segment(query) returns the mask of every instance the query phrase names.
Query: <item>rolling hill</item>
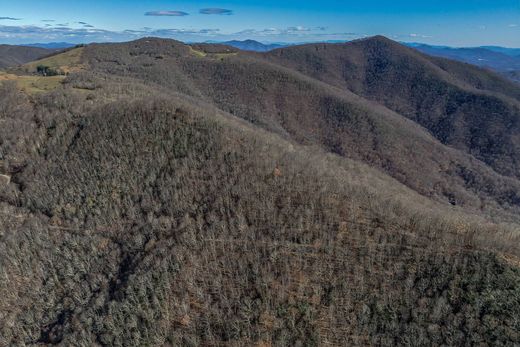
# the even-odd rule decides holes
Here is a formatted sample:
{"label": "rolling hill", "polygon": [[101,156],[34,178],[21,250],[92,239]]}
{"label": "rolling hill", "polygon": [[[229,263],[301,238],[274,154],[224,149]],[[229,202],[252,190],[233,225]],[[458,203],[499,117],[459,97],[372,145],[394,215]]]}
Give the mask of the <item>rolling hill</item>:
{"label": "rolling hill", "polygon": [[[466,64],[430,57],[380,36],[344,44],[315,44],[282,48],[267,53],[247,52],[217,44],[187,45],[177,41],[151,38],[116,44],[95,44],[44,58],[57,71],[69,72],[55,88],[38,93],[25,92],[16,81],[4,82],[0,88],[0,250],[0,296],[0,345],[273,346],[516,345],[520,340],[520,250],[518,246],[520,216],[519,118],[520,88],[496,74]],[[32,76],[38,72],[28,64],[12,71],[17,76]]]}

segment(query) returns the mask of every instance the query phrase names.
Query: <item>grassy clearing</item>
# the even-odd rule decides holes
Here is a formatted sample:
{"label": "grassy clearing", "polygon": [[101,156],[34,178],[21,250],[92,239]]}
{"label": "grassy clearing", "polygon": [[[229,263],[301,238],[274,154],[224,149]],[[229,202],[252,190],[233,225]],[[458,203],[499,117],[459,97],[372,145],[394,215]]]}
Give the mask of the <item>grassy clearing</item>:
{"label": "grassy clearing", "polygon": [[43,65],[53,69],[58,70],[64,74],[78,71],[83,69],[84,67],[81,63],[81,59],[83,52],[84,48],[80,47],[49,57],[26,64],[23,67],[24,71],[34,73],[39,65]]}
{"label": "grassy clearing", "polygon": [[48,76],[50,77],[28,75],[22,76],[0,72],[0,82],[5,81],[15,81],[20,89],[27,93],[32,94],[50,91],[60,86],[65,77],[66,76]]}
{"label": "grassy clearing", "polygon": [[239,53],[235,52],[231,52],[233,53],[218,53],[214,55],[214,58],[217,59],[223,59],[231,56],[235,56]]}
{"label": "grassy clearing", "polygon": [[208,54],[202,51],[198,50],[197,50],[190,46],[189,49],[190,49],[190,53],[194,55],[194,56],[201,57],[206,57],[207,55]]}
{"label": "grassy clearing", "polygon": [[[14,71],[19,74],[4,72],[0,71],[0,82],[5,81],[15,81],[21,90],[29,94],[33,94],[51,91],[60,86],[65,78],[66,74],[82,70],[84,67],[81,63],[81,59],[83,48],[76,48],[63,53],[29,63]],[[60,72],[58,76],[49,76],[33,75],[37,71],[37,67],[42,65]]]}
{"label": "grassy clearing", "polygon": [[208,57],[206,58],[217,59],[223,59],[231,56],[235,56],[239,53],[235,52],[214,53],[210,53],[195,49],[194,48],[190,46],[190,53],[197,57],[203,58]]}
{"label": "grassy clearing", "polygon": [[35,76],[19,76],[17,82],[20,88],[28,93],[32,94],[36,93],[45,92],[55,89],[60,86],[65,77],[66,76],[51,76],[47,77]]}

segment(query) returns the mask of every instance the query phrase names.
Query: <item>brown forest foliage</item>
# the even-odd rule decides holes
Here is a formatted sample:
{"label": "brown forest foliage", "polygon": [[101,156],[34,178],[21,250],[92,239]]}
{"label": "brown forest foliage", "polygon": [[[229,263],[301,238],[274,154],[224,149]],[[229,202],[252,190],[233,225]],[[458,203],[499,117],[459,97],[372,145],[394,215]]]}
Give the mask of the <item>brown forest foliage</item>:
{"label": "brown forest foliage", "polygon": [[[10,177],[8,183],[0,181],[0,345],[127,346],[207,346],[482,345],[510,346],[520,343],[520,279],[517,218],[519,186],[516,172],[508,176],[490,163],[476,159],[481,153],[454,147],[398,113],[331,84],[270,62],[270,58],[242,52],[228,56],[226,48],[197,46],[206,56],[194,54],[191,48],[175,41],[147,39],[131,43],[87,46],[83,54],[87,70],[71,74],[60,87],[49,93],[30,95],[20,92],[13,83],[5,83],[0,90],[0,174]],[[517,116],[514,102],[497,121]],[[493,96],[505,104],[505,95]]]}

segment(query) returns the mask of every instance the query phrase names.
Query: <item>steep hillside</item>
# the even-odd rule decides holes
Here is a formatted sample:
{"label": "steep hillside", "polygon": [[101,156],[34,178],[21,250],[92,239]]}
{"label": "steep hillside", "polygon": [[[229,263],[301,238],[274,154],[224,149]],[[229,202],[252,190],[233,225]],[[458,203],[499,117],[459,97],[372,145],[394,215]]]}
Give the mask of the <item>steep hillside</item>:
{"label": "steep hillside", "polygon": [[0,345],[112,345],[139,346],[154,345],[309,346],[334,345],[469,345],[480,344],[513,345],[519,341],[520,283],[518,240],[505,230],[431,201],[368,166],[306,146],[297,145],[192,98],[179,95],[150,83],[140,83],[130,78],[86,73],[71,77],[52,93],[30,96],[7,84],[0,89],[0,104],[2,172],[11,179],[0,181],[0,272]]}
{"label": "steep hillside", "polygon": [[[91,69],[102,74],[108,73],[160,86],[204,101],[230,113],[301,144],[318,145],[331,152],[375,166],[424,195],[450,204],[463,206],[495,216],[504,215],[508,220],[518,215],[520,204],[520,184],[516,178],[504,177],[472,156],[480,154],[446,147],[439,139],[435,139],[422,127],[399,114],[344,89],[336,87],[333,82],[324,83],[298,72],[267,61],[270,56],[229,52],[227,46],[212,45],[210,51],[203,46],[190,47],[174,41],[153,39],[145,39],[129,43],[110,45],[94,45],[86,48],[84,59]],[[499,119],[496,132],[508,127],[507,131],[514,133],[514,128]],[[499,110],[499,117],[517,117],[512,109]],[[504,168],[516,165],[514,161],[496,158]],[[453,99],[452,103],[457,110],[464,105],[464,100]],[[511,156],[519,154],[513,146],[507,149]],[[382,84],[390,84],[383,75],[379,75]],[[468,85],[449,75],[456,83]],[[285,50],[274,52],[287,57]],[[343,45],[324,46],[343,49]],[[435,127],[444,128],[443,123],[437,123]],[[307,50],[307,46],[293,48]],[[447,72],[437,68],[443,74],[447,76]],[[309,67],[302,63],[302,70]],[[491,129],[479,129],[484,133]],[[329,75],[325,72],[322,79]]]}
{"label": "steep hillside", "polygon": [[493,73],[470,66],[440,58],[429,57],[382,37],[376,37],[340,45],[310,45],[286,48],[270,52],[267,56],[269,60],[297,70],[312,77],[345,89],[382,104],[428,129],[442,143],[461,150],[488,164],[499,173],[516,178],[520,177],[520,144],[518,134],[520,130],[520,86],[508,81]]}
{"label": "steep hillside", "polygon": [[0,69],[2,69],[19,65],[24,64],[28,62],[36,60],[52,53],[54,51],[43,48],[35,47],[16,46],[6,45],[0,45]]}

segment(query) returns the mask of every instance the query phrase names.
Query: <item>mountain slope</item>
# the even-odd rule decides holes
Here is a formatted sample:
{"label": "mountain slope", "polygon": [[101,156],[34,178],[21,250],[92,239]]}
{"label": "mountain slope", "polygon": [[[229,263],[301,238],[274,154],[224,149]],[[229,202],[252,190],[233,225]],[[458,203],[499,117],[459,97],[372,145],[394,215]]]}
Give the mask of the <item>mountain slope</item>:
{"label": "mountain slope", "polygon": [[0,69],[11,67],[27,63],[41,58],[52,53],[52,50],[42,48],[34,47],[15,46],[7,45],[0,45]]}
{"label": "mountain slope", "polygon": [[16,130],[23,124],[25,141],[17,141],[17,133],[1,145],[13,180],[0,190],[1,205],[0,234],[0,262],[5,280],[0,282],[2,320],[0,338],[1,344],[78,345],[286,345],[379,345],[412,344],[516,343],[520,337],[516,317],[519,313],[520,272],[503,259],[515,259],[514,240],[508,239],[495,227],[472,223],[443,206],[428,201],[390,178],[362,164],[290,142],[215,109],[152,86],[106,75],[105,84],[86,95],[66,83],[62,89],[29,102],[28,97],[6,86],[0,92],[2,122]]}
{"label": "mountain slope", "polygon": [[268,55],[270,60],[298,70],[312,77],[351,91],[368,99],[376,101],[423,126],[443,143],[464,151],[483,161],[502,174],[514,177],[520,177],[520,145],[517,135],[520,130],[520,87],[492,73],[470,66],[439,58],[428,57],[381,37],[366,40],[362,40],[342,45],[309,45],[272,51]]}
{"label": "mountain slope", "polygon": [[[85,58],[92,69],[101,73],[108,73],[151,83],[203,100],[235,115],[299,143],[321,146],[327,150],[349,158],[360,160],[379,168],[423,195],[497,216],[500,210],[506,210],[510,217],[517,215],[519,206],[520,186],[516,178],[504,177],[475,158],[469,153],[446,146],[433,137],[422,127],[385,107],[369,101],[342,88],[334,87],[335,81],[325,84],[295,71],[266,61],[270,56],[228,52],[226,46],[220,46],[223,53],[217,53],[219,46],[212,45],[209,54],[173,41],[147,39],[130,43],[86,47]],[[502,161],[502,165],[511,165],[511,161]],[[305,49],[312,46],[294,47],[294,49]],[[319,76],[324,77],[330,76],[326,72]],[[204,46],[199,45],[197,49],[205,50]],[[391,83],[382,79],[381,84]],[[511,147],[511,153],[519,154]],[[308,67],[302,62],[302,69]],[[465,83],[452,78],[459,83]]]}

